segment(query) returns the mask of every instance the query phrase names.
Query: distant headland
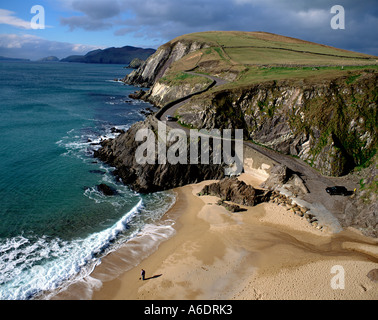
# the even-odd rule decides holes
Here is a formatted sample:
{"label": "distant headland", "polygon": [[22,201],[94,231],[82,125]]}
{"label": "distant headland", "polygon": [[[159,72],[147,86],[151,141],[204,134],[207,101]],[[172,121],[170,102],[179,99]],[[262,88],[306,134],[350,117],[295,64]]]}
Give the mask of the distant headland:
{"label": "distant headland", "polygon": [[146,49],[135,47],[130,46],[126,46],[121,48],[108,48],[103,50],[99,49],[88,52],[85,56],[80,55],[76,55],[70,56],[59,61],[64,62],[89,63],[112,64],[123,64],[128,65],[136,58],[144,61],[154,53],[157,51],[154,49]]}

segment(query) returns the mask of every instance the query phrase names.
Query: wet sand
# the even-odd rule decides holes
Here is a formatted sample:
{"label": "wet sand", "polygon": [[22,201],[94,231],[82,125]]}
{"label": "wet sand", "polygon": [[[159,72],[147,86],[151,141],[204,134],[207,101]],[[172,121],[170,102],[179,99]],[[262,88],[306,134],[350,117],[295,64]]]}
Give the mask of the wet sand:
{"label": "wet sand", "polygon": [[[365,237],[352,229],[335,234],[315,229],[304,219],[275,204],[267,203],[251,208],[244,207],[247,211],[239,213],[231,213],[216,204],[218,198],[208,196],[200,197],[196,195],[208,181],[195,185],[191,185],[176,189],[177,201],[173,208],[168,212],[162,222],[163,227],[156,235],[155,247],[146,244],[146,239],[139,237],[103,259],[102,264],[96,268],[90,278],[97,286],[92,298],[96,300],[126,299],[130,300],[143,299],[151,300],[186,299],[342,299],[378,299],[378,284],[370,280],[366,275],[370,270],[378,268],[378,240]],[[342,266],[345,273],[345,288],[336,290],[331,287],[332,278],[341,274],[331,272],[332,266]],[[82,297],[79,286],[68,289],[67,297]],[[245,175],[241,178],[256,186],[261,182],[256,179]],[[111,274],[112,269],[123,270],[115,279],[107,278],[107,274]],[[146,281],[140,280],[140,272],[142,268],[146,270]],[[171,224],[175,220],[173,237]]]}

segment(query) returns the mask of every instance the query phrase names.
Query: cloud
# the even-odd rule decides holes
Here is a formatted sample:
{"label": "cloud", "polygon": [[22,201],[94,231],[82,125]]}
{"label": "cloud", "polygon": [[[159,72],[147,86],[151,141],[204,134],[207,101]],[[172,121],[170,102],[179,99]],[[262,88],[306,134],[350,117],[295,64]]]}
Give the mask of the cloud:
{"label": "cloud", "polygon": [[63,58],[70,55],[85,54],[89,51],[100,48],[99,47],[80,44],[76,44],[54,41],[50,41],[34,35],[26,34],[22,35],[12,34],[0,34],[0,56],[23,58],[34,60],[49,56],[56,56],[59,58]]}
{"label": "cloud", "polygon": [[108,29],[112,27],[112,24],[108,22],[105,22],[101,20],[94,20],[90,18],[87,16],[72,16],[74,17],[62,18],[60,20],[61,25],[68,26],[70,30],[70,31],[74,31],[75,29],[80,28],[84,29],[88,31],[95,31]]}
{"label": "cloud", "polygon": [[14,16],[15,12],[3,9],[0,9],[0,24],[5,24],[16,27],[24,29],[32,29],[30,21],[26,21],[21,19]]}
{"label": "cloud", "polygon": [[101,19],[110,18],[115,16],[121,13],[121,6],[119,2],[115,0],[111,1],[97,0],[77,0],[72,2],[72,8],[85,14],[89,17],[96,20]]}
{"label": "cloud", "polygon": [[130,0],[126,1],[114,0],[65,0],[66,4],[76,15],[61,19],[61,24],[68,26],[71,31],[77,28],[94,31],[108,29],[113,31],[116,36],[132,36],[136,38],[142,38],[150,42],[158,39],[163,43],[177,36],[188,33],[213,30],[266,31],[303,39],[352,50],[356,50],[373,54],[378,54],[374,48],[378,47],[378,41],[374,33],[377,28],[378,7],[375,0],[365,0],[361,2],[350,0],[340,0],[336,3],[344,6],[346,14],[346,30],[339,31],[332,30],[330,26],[331,15],[330,8],[336,4],[334,0],[305,1],[301,0],[158,0]]}
{"label": "cloud", "polygon": [[73,0],[68,3],[66,1],[65,5],[69,7],[73,11],[80,13],[82,15],[61,18],[60,20],[61,24],[69,27],[70,31],[80,28],[89,31],[95,31],[108,29],[112,27],[114,23],[109,20],[116,17],[122,13],[122,8],[124,8],[119,1],[115,0],[111,1],[105,0]]}

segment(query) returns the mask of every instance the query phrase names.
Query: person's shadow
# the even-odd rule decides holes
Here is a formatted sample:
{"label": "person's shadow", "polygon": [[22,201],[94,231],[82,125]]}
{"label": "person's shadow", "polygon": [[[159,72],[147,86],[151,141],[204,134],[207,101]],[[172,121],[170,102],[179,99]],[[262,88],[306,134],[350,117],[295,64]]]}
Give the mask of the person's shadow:
{"label": "person's shadow", "polygon": [[163,275],[161,274],[157,275],[155,275],[151,277],[146,278],[143,280],[149,280],[161,277]]}
{"label": "person's shadow", "polygon": [[[161,274],[157,275],[155,275],[151,277],[144,278],[143,281],[149,280],[161,277],[163,275]],[[139,278],[139,280],[142,280],[142,278]]]}

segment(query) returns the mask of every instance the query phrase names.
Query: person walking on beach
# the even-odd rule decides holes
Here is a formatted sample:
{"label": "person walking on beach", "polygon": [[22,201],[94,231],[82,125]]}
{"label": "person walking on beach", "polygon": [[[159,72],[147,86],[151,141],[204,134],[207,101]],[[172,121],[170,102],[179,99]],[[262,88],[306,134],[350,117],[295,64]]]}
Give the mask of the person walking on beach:
{"label": "person walking on beach", "polygon": [[145,279],[145,271],[143,268],[141,271],[141,275],[143,282]]}

